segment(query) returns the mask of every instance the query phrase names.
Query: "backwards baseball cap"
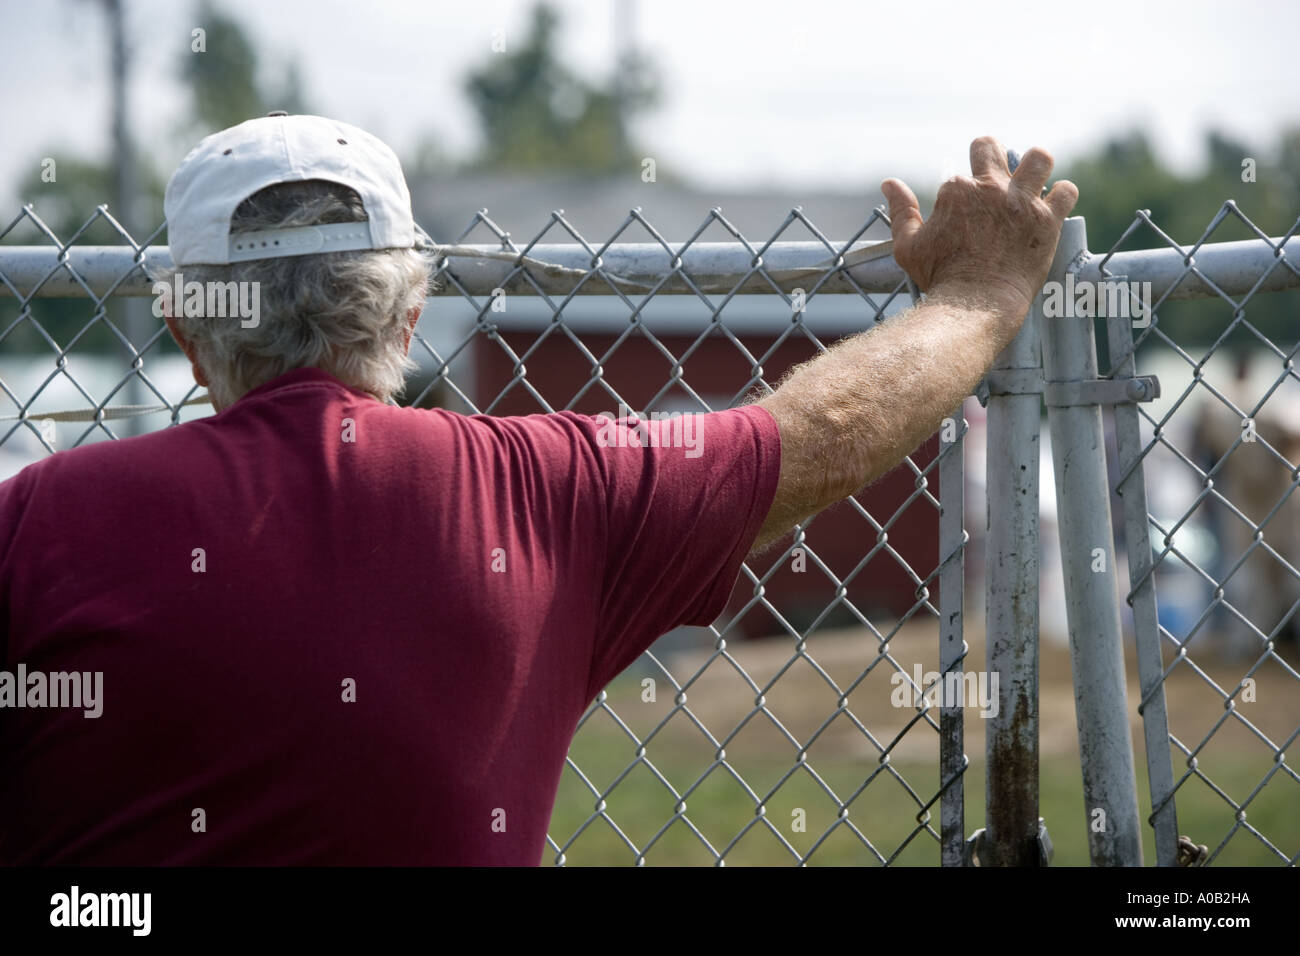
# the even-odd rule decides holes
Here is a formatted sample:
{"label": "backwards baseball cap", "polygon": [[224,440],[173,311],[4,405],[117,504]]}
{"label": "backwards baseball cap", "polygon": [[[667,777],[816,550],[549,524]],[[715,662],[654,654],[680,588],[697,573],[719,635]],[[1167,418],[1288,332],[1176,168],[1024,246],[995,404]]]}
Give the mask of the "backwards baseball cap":
{"label": "backwards baseball cap", "polygon": [[[427,247],[433,244],[413,220],[409,191],[397,157],[389,147],[373,135],[348,124],[318,116],[286,114],[278,111],[207,136],[186,156],[168,182],[164,202],[170,252],[175,266],[198,264],[222,265],[243,261],[340,251]],[[231,219],[240,203],[269,185],[322,179],[349,187],[359,195],[369,221],[230,233]]]}

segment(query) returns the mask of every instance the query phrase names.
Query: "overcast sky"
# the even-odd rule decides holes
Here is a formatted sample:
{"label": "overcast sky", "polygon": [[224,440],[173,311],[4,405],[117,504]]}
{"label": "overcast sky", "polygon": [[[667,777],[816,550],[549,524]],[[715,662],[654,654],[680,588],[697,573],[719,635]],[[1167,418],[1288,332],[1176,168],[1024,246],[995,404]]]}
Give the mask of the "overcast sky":
{"label": "overcast sky", "polygon": [[[1166,159],[1184,169],[1196,164],[1207,125],[1271,146],[1283,121],[1300,122],[1300,75],[1297,71],[1300,5],[1290,0],[1092,0],[1083,4],[936,2],[639,0],[634,10],[635,37],[661,69],[665,95],[660,109],[637,124],[639,139],[657,162],[708,186],[833,187],[876,191],[881,175],[898,174],[933,183],[964,168],[968,140],[989,131],[1015,147],[1044,144],[1062,161],[1096,146],[1110,133],[1137,124],[1149,130]],[[493,30],[504,30],[507,43],[523,37],[530,0],[359,3],[334,0],[218,0],[218,5],[252,31],[273,77],[296,56],[317,111],[369,128],[404,154],[422,133],[434,133],[454,156],[472,148],[475,126],[459,89],[464,72],[490,55]],[[0,130],[0,197],[13,205],[15,181],[42,150],[66,149],[107,156],[110,127],[107,36],[102,8],[95,0],[0,0]],[[174,71],[196,25],[196,2],[125,0],[134,58],[131,104],[136,137],[170,171],[187,148],[175,135],[186,105]],[[560,0],[564,55],[587,77],[607,75],[614,57],[614,0]]]}

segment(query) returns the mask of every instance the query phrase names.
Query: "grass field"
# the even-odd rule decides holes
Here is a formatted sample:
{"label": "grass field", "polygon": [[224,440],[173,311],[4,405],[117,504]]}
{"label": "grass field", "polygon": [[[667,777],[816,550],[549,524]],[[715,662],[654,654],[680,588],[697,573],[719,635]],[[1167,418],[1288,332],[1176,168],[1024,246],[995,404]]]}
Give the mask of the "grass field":
{"label": "grass field", "polygon": [[[719,762],[716,746],[684,711],[673,712],[676,691],[660,672],[630,670],[607,690],[607,703],[628,729],[603,710],[592,714],[575,739],[570,755],[596,790],[608,793],[603,817],[595,815],[597,797],[572,768],[565,769],[549,833],[562,846],[591,820],[564,853],[568,865],[631,865],[643,849],[645,865],[713,865],[721,854],[727,865],[791,865],[814,848],[809,865],[879,865],[882,857],[896,865],[938,865],[938,803],[931,807],[928,831],[915,818],[938,788],[938,735],[928,724],[919,721],[904,734],[883,766],[879,750],[846,713],[822,727],[836,708],[838,694],[808,661],[790,662],[793,643],[771,639],[726,648],[765,695],[766,707],[801,744],[816,736],[802,764],[796,761],[797,748],[765,713],[754,713],[754,692],[728,660],[716,658],[686,690],[686,707],[718,741],[732,735]],[[1178,830],[1216,853],[1213,865],[1281,865],[1281,858],[1248,829],[1253,826],[1288,858],[1300,853],[1300,783],[1283,766],[1251,797],[1276,764],[1271,750],[1239,720],[1229,717],[1198,756],[1198,770],[1246,811],[1240,823],[1231,804],[1195,775],[1177,790]],[[1088,865],[1087,834],[1067,648],[1045,639],[1041,656],[1040,807],[1056,850],[1053,865]],[[1221,698],[1197,675],[1182,667],[1167,682],[1171,731],[1194,748],[1225,713]],[[1240,704],[1240,712],[1273,741],[1287,741],[1300,723],[1300,695],[1291,676],[1275,665],[1257,671],[1257,702]],[[885,747],[916,713],[890,704],[892,666],[882,661],[845,699],[850,712]],[[815,633],[807,650],[830,679],[845,689],[875,657],[876,641],[864,631]],[[972,762],[965,776],[966,835],[984,824],[983,722],[975,709],[967,709],[965,749]],[[1129,698],[1147,865],[1155,859],[1140,721],[1136,718],[1136,668],[1129,653]],[[893,638],[890,653],[910,673],[914,661],[934,669],[934,626],[922,622]],[[697,673],[710,654],[693,652],[675,657],[669,666],[679,683]],[[1246,668],[1201,665],[1221,686],[1234,687]],[[969,633],[971,670],[983,666],[982,638]],[[642,700],[644,676],[657,676],[655,702]],[[629,731],[643,741],[659,724],[640,761]],[[1187,773],[1186,759],[1175,752],[1175,781]],[[685,811],[679,816],[677,799],[659,775],[684,797]],[[765,818],[755,813],[761,799]]]}

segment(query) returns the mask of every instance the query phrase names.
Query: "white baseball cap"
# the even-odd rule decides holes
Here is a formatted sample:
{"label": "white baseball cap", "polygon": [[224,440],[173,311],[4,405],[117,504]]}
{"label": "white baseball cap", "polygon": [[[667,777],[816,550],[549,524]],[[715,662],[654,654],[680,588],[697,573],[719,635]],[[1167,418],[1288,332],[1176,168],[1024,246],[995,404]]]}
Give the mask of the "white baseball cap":
{"label": "white baseball cap", "polygon": [[[183,160],[168,182],[164,203],[172,265],[217,264],[327,252],[396,248],[423,248],[433,244],[413,220],[409,191],[398,158],[386,144],[358,127],[319,116],[286,114],[278,111],[205,137]],[[369,221],[231,233],[231,218],[240,203],[270,184],[323,179],[352,188],[360,197]]]}

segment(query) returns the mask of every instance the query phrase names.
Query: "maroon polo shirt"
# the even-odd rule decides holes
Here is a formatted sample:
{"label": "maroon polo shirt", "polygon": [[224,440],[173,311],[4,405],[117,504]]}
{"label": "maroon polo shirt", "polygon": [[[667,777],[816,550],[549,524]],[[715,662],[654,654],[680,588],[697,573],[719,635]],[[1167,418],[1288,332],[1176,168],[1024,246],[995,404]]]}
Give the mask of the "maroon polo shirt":
{"label": "maroon polo shirt", "polygon": [[88,719],[83,708],[0,708],[0,863],[18,864],[537,864],[575,722],[601,689],[669,628],[710,623],[721,612],[776,491],[781,450],[772,416],[755,405],[700,417],[692,450],[658,430],[569,413],[502,418],[388,406],[316,369],[298,369],[252,391],[220,414],[149,435],[58,452],[0,485],[0,648],[4,672],[102,672],[102,714]]}

